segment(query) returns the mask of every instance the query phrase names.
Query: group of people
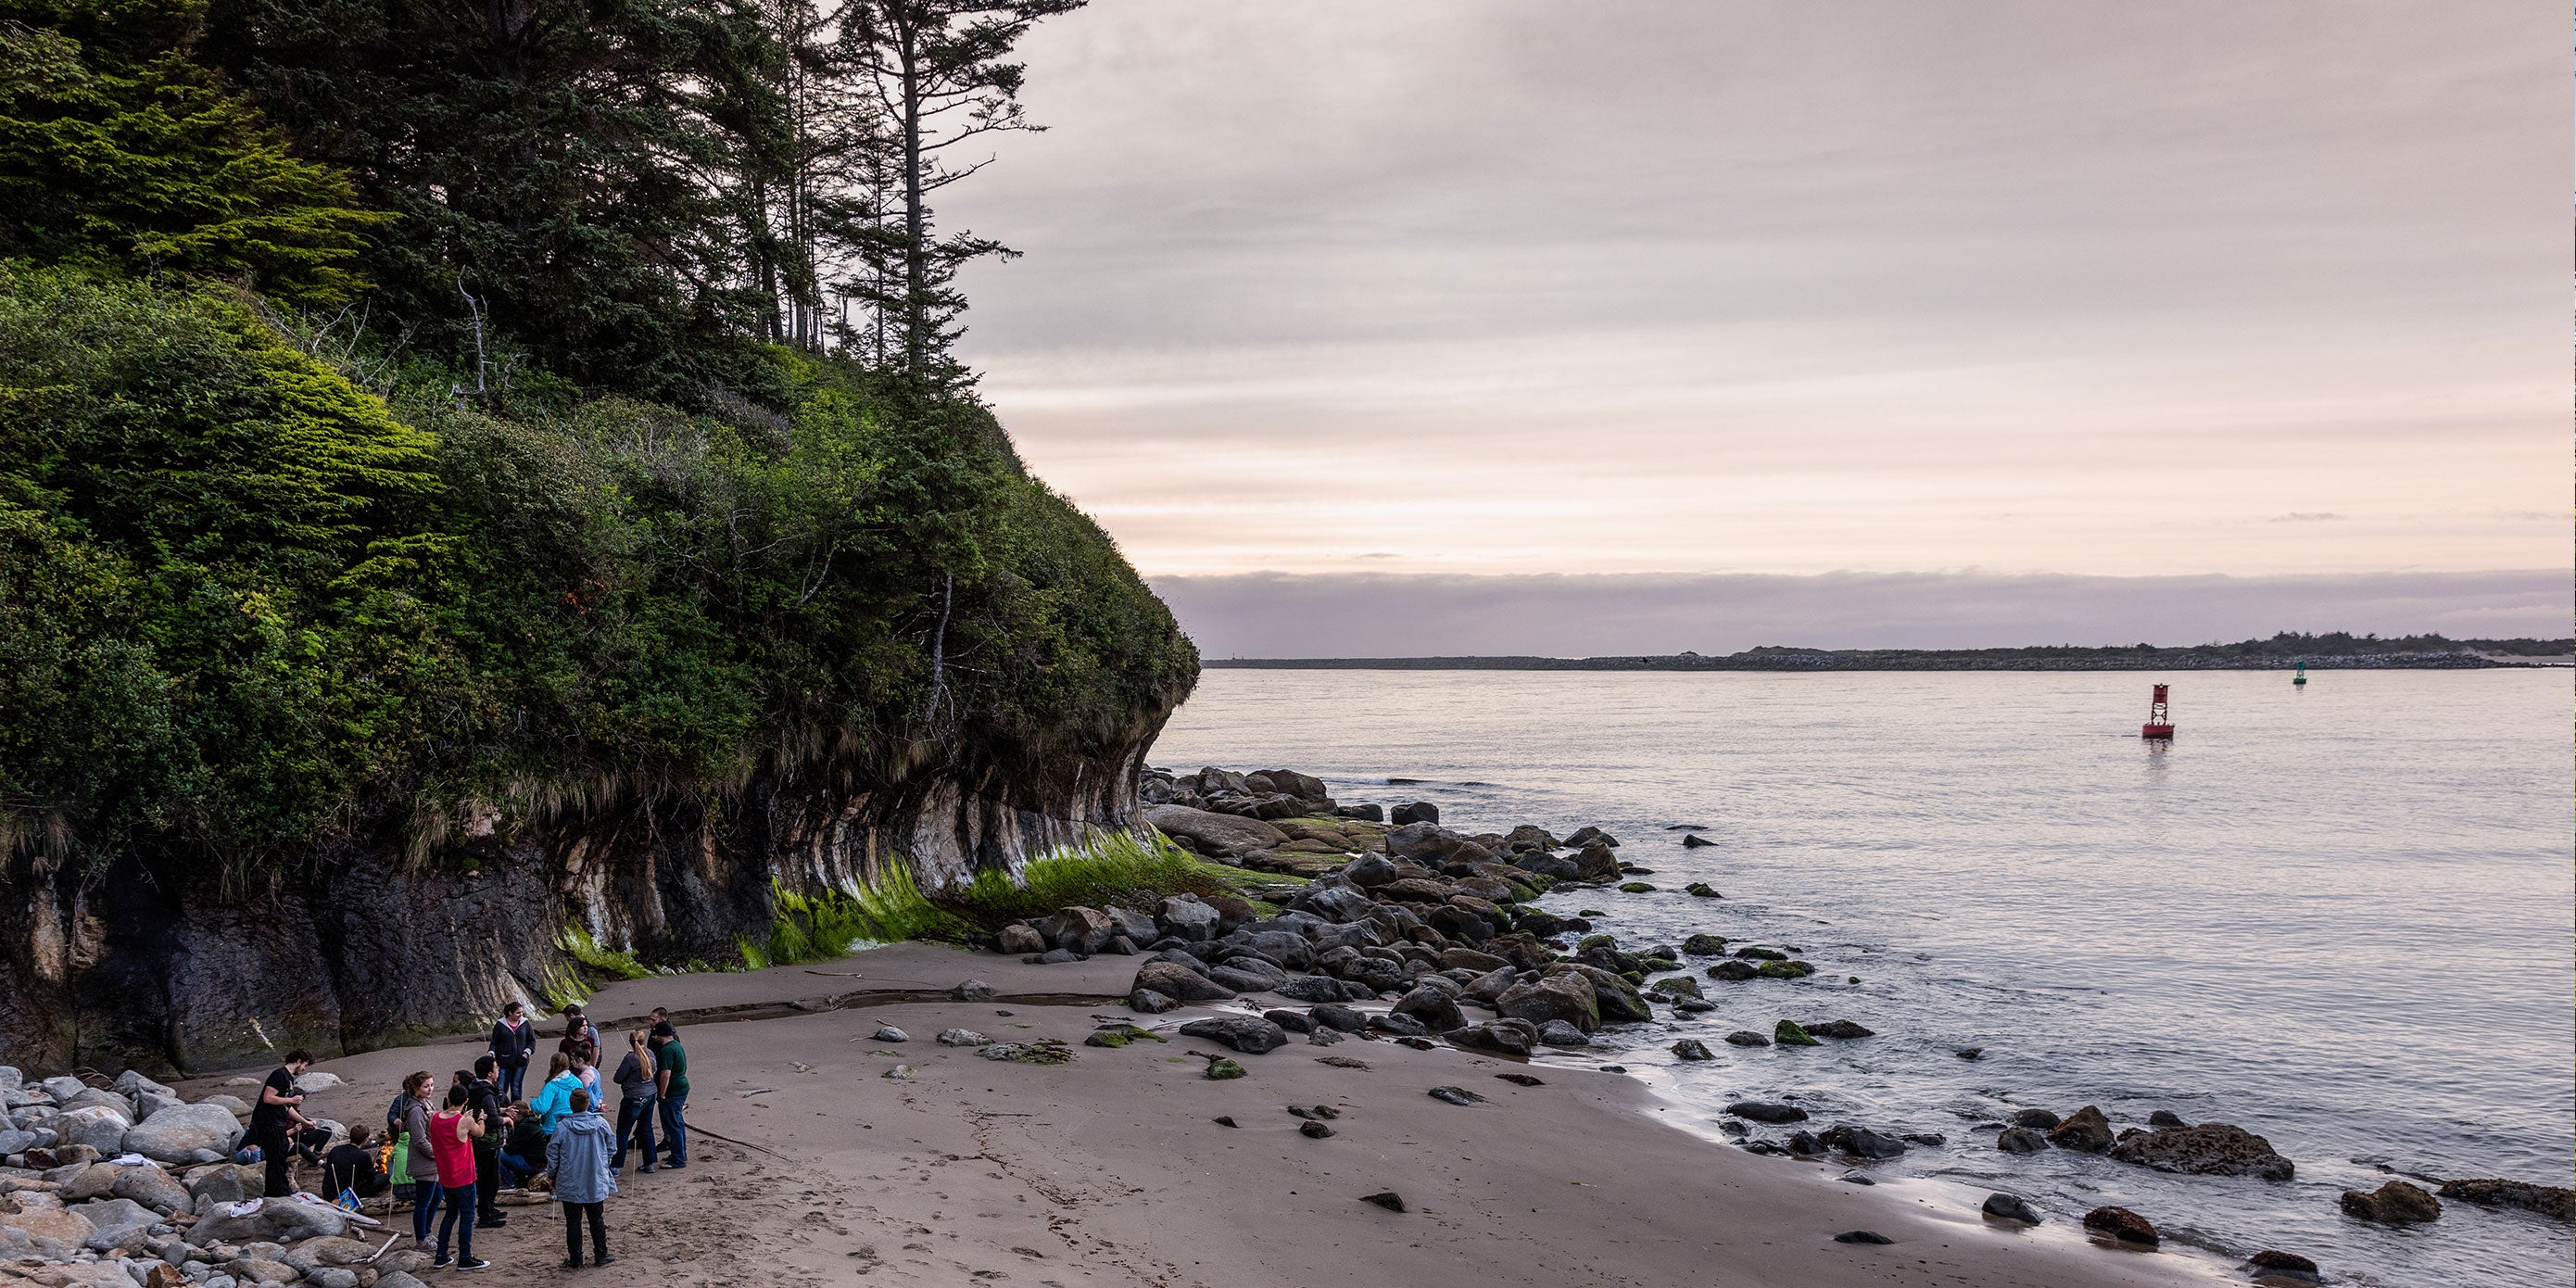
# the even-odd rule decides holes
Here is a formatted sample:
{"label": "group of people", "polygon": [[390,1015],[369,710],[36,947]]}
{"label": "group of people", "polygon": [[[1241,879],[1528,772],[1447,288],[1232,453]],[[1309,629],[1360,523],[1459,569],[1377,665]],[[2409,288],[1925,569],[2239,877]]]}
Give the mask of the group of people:
{"label": "group of people", "polygon": [[605,1115],[600,1033],[577,1004],[565,1006],[563,1031],[534,1099],[522,1094],[539,1036],[523,1005],[514,1001],[491,1030],[490,1046],[468,1070],[456,1070],[443,1094],[429,1070],[409,1074],[387,1112],[384,1128],[319,1155],[295,1084],[312,1060],[299,1048],[265,1081],[248,1132],[267,1164],[266,1194],[289,1193],[292,1160],[300,1154],[323,1162],[327,1190],[365,1195],[407,1185],[413,1201],[413,1231],[419,1247],[432,1248],[432,1222],[436,1218],[433,1267],[475,1271],[491,1264],[473,1255],[473,1231],[506,1225],[497,1194],[543,1176],[565,1219],[566,1268],[581,1268],[586,1225],[593,1266],[610,1264],[604,1208],[631,1156],[639,1173],[687,1166],[688,1057],[667,1012],[656,1007],[648,1024],[630,1031],[613,1076],[620,1097],[613,1127]]}

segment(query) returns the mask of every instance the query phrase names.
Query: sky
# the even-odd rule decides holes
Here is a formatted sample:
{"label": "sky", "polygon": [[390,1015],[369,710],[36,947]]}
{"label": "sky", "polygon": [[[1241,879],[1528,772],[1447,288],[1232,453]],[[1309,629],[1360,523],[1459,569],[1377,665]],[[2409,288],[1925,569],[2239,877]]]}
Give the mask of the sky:
{"label": "sky", "polygon": [[[1601,3],[1106,0],[1042,26],[1026,46],[1029,112],[1050,130],[1000,141],[996,166],[944,194],[943,223],[1006,240],[1024,257],[970,269],[968,358],[1032,469],[1101,521],[1210,653],[1429,653],[1429,633],[1489,641],[1475,652],[1565,652],[1575,637],[1527,625],[1587,611],[1637,624],[1598,651],[1885,642],[1888,576],[1926,604],[1980,605],[1977,643],[2138,641],[2115,580],[2161,605],[2172,643],[2215,638],[2267,605],[2278,629],[2409,631],[2480,620],[2504,633],[2569,633],[2569,47],[2563,10],[2431,3]],[[1275,609],[1290,599],[1350,629],[1292,650]],[[1696,626],[1605,609],[1648,584]],[[1777,630],[1747,607],[1802,603]]]}

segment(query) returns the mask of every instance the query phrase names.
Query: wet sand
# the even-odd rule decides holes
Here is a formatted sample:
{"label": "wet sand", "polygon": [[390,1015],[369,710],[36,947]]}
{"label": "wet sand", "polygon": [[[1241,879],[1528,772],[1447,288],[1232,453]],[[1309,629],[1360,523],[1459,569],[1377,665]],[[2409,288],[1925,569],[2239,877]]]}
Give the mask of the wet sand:
{"label": "wet sand", "polygon": [[[1356,1039],[1240,1057],[1248,1077],[1208,1082],[1202,1055],[1222,1048],[1169,1032],[1210,1007],[1142,1018],[1119,1006],[1134,958],[1035,968],[995,956],[909,943],[818,966],[618,983],[591,1003],[613,1049],[621,1023],[660,1003],[679,1013],[692,1060],[692,1165],[626,1177],[608,1208],[616,1270],[662,1284],[734,1287],[886,1277],[931,1283],[1142,1284],[1165,1288],[1298,1288],[1353,1277],[1416,1288],[1480,1285],[2166,1285],[2219,1279],[2207,1260],[2091,1246],[2063,1216],[2037,1231],[2006,1231],[1980,1219],[1974,1195],[1914,1181],[1863,1188],[1834,1179],[1846,1169],[1743,1153],[1668,1126],[1647,1089],[1619,1075]],[[307,1108],[355,1124],[376,1123],[404,1072],[463,1067],[482,1045],[461,1040],[325,1062],[350,1084],[316,1096]],[[508,1229],[481,1232],[476,1251],[499,1264],[479,1280],[508,1285],[558,1282],[562,1224],[553,1207],[513,1207]],[[1055,1037],[1075,1045],[1071,1065],[1034,1066],[988,1060],[932,1040],[944,1028],[967,1027],[1006,1042]],[[1112,1049],[1081,1047],[1097,1017],[1142,1022],[1171,1038]],[[1307,1139],[1287,1105],[1334,1107],[1333,1138]],[[1003,990],[994,1002],[948,1002],[945,989],[972,976]],[[1425,1094],[1442,1083],[1469,1088],[1488,1102],[1459,1108]],[[1832,1235],[1860,1228],[1890,1236],[1889,1246],[1835,1244]],[[1405,1197],[1402,1215],[1359,1201],[1386,1189]],[[913,1040],[896,1046],[871,1039],[881,1023],[903,1028]],[[1493,1075],[1527,1071],[1546,1085],[1522,1088]],[[918,1071],[909,1082],[880,1076],[900,1062]],[[1366,1069],[1325,1065],[1324,1056],[1362,1060]]]}

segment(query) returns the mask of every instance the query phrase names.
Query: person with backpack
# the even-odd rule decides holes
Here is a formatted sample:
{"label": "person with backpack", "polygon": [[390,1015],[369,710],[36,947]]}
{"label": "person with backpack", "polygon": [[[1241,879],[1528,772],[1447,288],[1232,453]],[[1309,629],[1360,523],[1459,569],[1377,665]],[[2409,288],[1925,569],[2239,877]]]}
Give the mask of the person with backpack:
{"label": "person with backpack", "polygon": [[[470,1092],[462,1086],[450,1089],[443,1112],[432,1117],[428,1128],[436,1176],[445,1210],[440,1220],[437,1244],[431,1267],[464,1271],[488,1268],[491,1264],[472,1255],[472,1240],[475,1227],[476,1183],[473,1138],[484,1133],[485,1126],[470,1108]],[[456,1255],[451,1263],[450,1236],[455,1236]]]}
{"label": "person with backpack", "polygon": [[493,1025],[488,1053],[496,1063],[497,1075],[495,1081],[499,1096],[504,1102],[522,1099],[524,1079],[537,1043],[537,1035],[533,1023],[527,1018],[525,1004],[514,1000],[505,1007],[504,1016]]}
{"label": "person with backpack", "polygon": [[424,1070],[409,1075],[403,1083],[402,1096],[397,1102],[401,1115],[401,1133],[397,1156],[403,1160],[396,1181],[410,1185],[414,1204],[413,1225],[417,1247],[427,1248],[430,1244],[431,1222],[443,1198],[430,1137],[432,1113],[429,1101],[434,1089],[434,1075]]}
{"label": "person with backpack", "polygon": [[496,1203],[502,1173],[499,1162],[502,1131],[506,1116],[494,1076],[497,1071],[497,1058],[488,1054],[477,1058],[474,1068],[475,1077],[468,1085],[470,1106],[486,1125],[486,1132],[475,1139],[478,1208],[477,1227],[483,1229],[500,1228],[508,1222]]}
{"label": "person with backpack", "polygon": [[658,1109],[657,1068],[655,1059],[647,1045],[648,1030],[639,1028],[628,1031],[628,1051],[618,1066],[614,1079],[620,1090],[615,1149],[611,1164],[612,1171],[623,1171],[631,1144],[641,1146],[640,1174],[653,1172],[658,1158],[654,1130]]}
{"label": "person with backpack", "polygon": [[567,1255],[562,1267],[575,1270],[582,1267],[582,1224],[588,1223],[594,1266],[606,1266],[616,1259],[608,1252],[604,1220],[604,1200],[618,1191],[610,1159],[615,1132],[594,1108],[588,1091],[571,1092],[571,1111],[560,1121],[547,1147],[548,1168],[553,1177],[553,1198],[563,1206]]}

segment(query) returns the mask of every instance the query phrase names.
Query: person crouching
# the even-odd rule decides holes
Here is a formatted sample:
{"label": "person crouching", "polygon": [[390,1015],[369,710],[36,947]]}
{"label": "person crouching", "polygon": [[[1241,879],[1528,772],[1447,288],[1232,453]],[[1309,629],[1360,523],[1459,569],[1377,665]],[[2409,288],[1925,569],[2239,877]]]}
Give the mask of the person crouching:
{"label": "person crouching", "polygon": [[558,1121],[547,1147],[547,1169],[553,1179],[553,1198],[563,1206],[567,1254],[563,1268],[576,1269],[582,1266],[581,1225],[587,1219],[594,1265],[605,1266],[614,1260],[607,1247],[604,1220],[604,1200],[619,1189],[610,1162],[617,1138],[614,1128],[594,1108],[590,1092],[577,1089],[569,1094],[570,1111]]}

